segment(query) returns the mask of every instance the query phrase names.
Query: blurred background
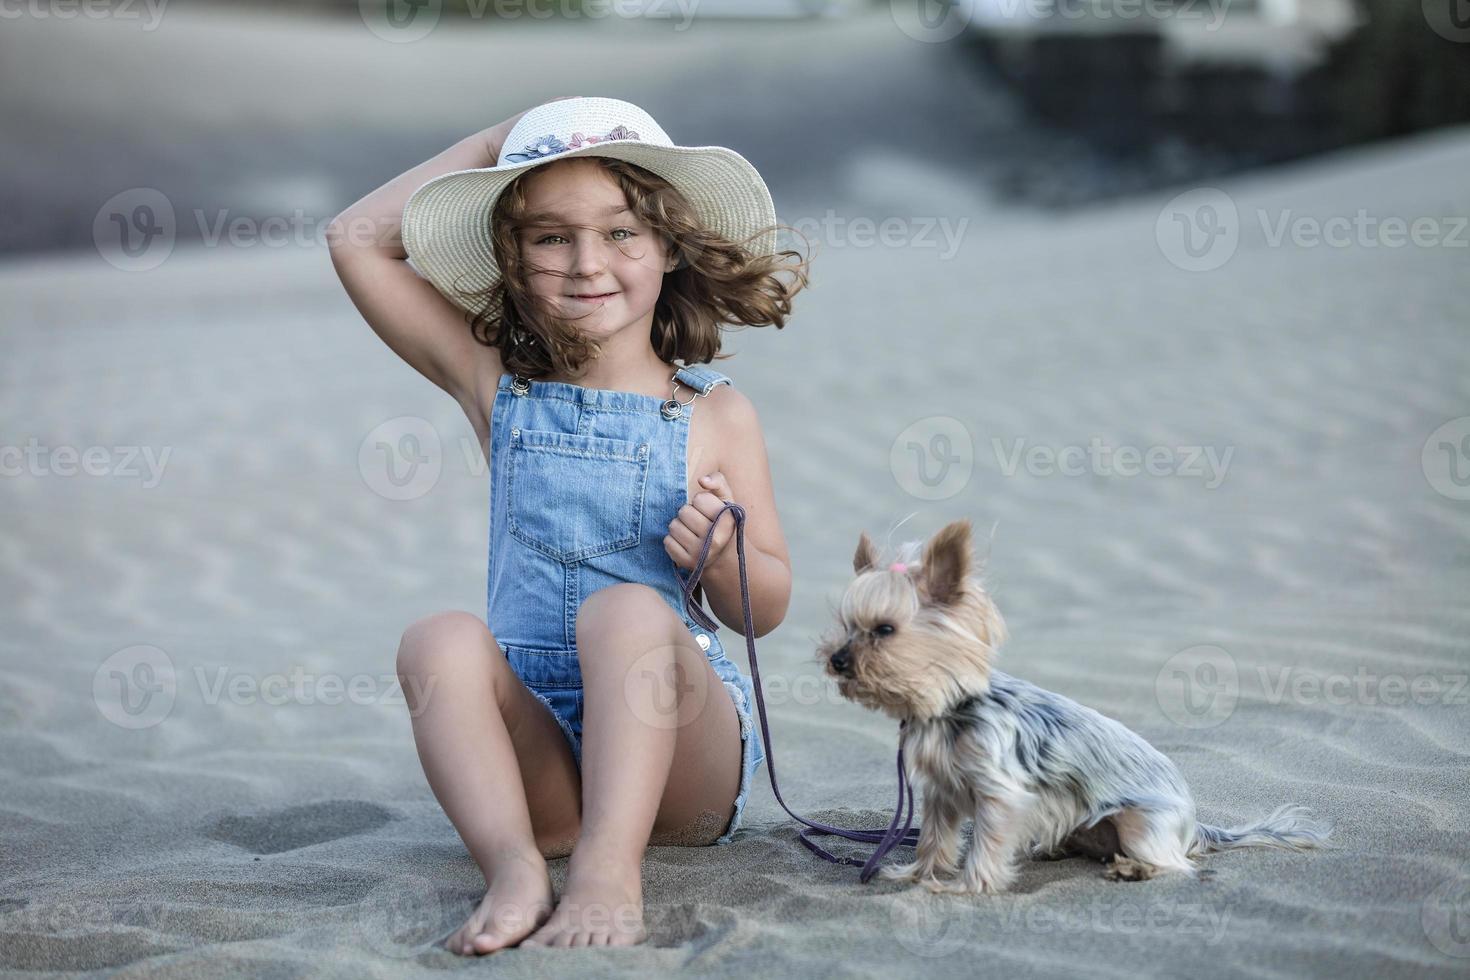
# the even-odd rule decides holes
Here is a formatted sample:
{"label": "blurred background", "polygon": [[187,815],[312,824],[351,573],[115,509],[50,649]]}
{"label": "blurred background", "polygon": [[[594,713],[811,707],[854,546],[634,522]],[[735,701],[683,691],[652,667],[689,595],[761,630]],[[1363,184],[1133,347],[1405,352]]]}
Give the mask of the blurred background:
{"label": "blurred background", "polygon": [[[93,223],[102,204],[123,188],[156,188],[181,215],[197,209],[252,221],[301,212],[319,222],[415,162],[551,93],[606,94],[648,104],[677,141],[735,146],[765,173],[781,208],[882,206],[894,187],[926,185],[951,208],[1066,208],[1470,119],[1470,19],[1461,0],[729,0],[332,0],[51,4],[29,0],[0,17],[0,255],[93,248]],[[180,241],[201,237],[200,221],[178,222]]]}

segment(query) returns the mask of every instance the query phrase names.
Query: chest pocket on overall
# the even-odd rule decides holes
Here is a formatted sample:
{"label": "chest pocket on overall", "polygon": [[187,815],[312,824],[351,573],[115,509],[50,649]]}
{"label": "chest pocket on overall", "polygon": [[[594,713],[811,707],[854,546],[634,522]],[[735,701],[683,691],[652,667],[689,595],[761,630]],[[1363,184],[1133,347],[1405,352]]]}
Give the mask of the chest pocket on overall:
{"label": "chest pocket on overall", "polygon": [[508,461],[508,531],[515,539],[541,553],[564,563],[572,563],[635,546],[640,540],[645,486],[649,467],[648,443],[554,431],[512,428]]}

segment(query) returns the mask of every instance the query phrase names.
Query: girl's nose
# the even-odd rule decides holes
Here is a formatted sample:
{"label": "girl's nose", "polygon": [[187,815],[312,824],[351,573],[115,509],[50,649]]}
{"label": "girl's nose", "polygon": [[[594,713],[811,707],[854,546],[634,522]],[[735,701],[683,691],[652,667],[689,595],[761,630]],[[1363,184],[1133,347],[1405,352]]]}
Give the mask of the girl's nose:
{"label": "girl's nose", "polygon": [[583,238],[574,247],[571,271],[580,276],[594,275],[606,268],[609,258],[606,249],[615,247],[612,243]]}

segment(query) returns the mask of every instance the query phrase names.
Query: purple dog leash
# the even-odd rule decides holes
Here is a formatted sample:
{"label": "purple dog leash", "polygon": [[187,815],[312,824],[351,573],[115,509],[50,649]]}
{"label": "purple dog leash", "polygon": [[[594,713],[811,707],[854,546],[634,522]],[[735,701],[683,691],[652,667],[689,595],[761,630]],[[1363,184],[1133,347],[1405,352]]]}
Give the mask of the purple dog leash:
{"label": "purple dog leash", "polygon": [[[718,521],[726,511],[733,511],[736,522],[736,539],[746,641],[762,734],[764,739],[772,791],[785,811],[807,827],[798,834],[802,845],[832,863],[861,866],[860,881],[866,883],[876,871],[885,855],[898,845],[916,846],[919,828],[911,829],[913,817],[913,791],[906,778],[902,748],[902,735],[906,722],[900,722],[900,743],[897,759],[899,799],[892,821],[886,829],[859,830],[834,827],[806,819],[793,811],[785,802],[777,786],[773,753],[753,639],[753,622],[747,578],[744,531],[746,515],[743,507],[732,501],[725,501],[725,505],[715,517],[706,536],[696,565],[683,585],[687,608],[691,616],[708,631],[715,632],[719,627],[698,604],[691,601],[692,592],[702,573]],[[834,855],[811,839],[812,834],[840,836],[851,840],[879,844],[866,862]],[[906,812],[904,827],[898,830],[899,815]]]}

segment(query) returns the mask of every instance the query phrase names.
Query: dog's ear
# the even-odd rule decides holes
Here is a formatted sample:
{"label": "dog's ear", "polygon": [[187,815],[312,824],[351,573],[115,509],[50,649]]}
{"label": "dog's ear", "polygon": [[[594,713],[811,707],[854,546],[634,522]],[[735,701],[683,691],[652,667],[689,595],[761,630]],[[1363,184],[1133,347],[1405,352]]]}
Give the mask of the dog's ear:
{"label": "dog's ear", "polygon": [[859,574],[875,566],[877,562],[877,550],[874,544],[865,531],[861,531],[853,562],[854,572]]}
{"label": "dog's ear", "polygon": [[926,543],[920,580],[924,589],[933,600],[942,604],[951,604],[962,592],[971,567],[971,523],[965,518],[947,524]]}

